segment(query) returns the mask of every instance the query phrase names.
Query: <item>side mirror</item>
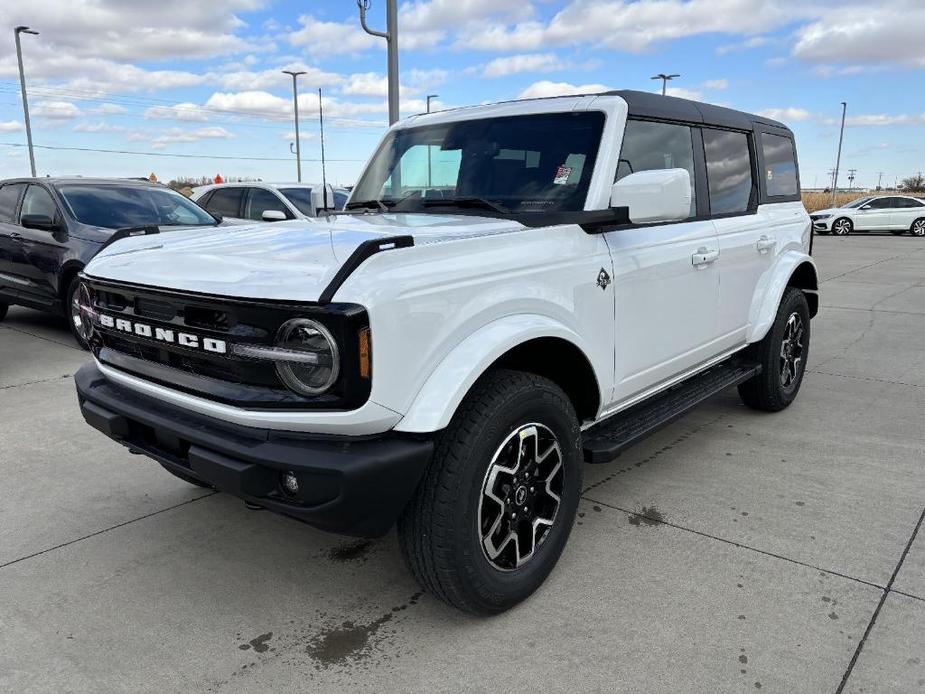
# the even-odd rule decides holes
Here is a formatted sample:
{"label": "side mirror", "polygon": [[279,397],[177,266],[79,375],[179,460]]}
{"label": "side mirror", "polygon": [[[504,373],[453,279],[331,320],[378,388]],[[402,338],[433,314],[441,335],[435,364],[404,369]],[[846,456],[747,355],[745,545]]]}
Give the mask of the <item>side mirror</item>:
{"label": "side mirror", "polygon": [[872,209],[872,206],[870,204],[866,204],[862,206],[861,205],[860,210],[867,210]]}
{"label": "side mirror", "polygon": [[26,214],[21,217],[21,224],[23,227],[53,232],[58,231],[60,227],[53,218],[47,215],[37,214]]}
{"label": "side mirror", "polygon": [[262,214],[263,221],[273,222],[276,221],[286,221],[286,216],[284,212],[277,210],[265,210]]}
{"label": "side mirror", "polygon": [[643,171],[631,174],[613,184],[611,192],[610,208],[627,207],[630,220],[634,223],[649,223],[683,221],[689,217],[692,197],[690,175],[685,169],[672,169]]}

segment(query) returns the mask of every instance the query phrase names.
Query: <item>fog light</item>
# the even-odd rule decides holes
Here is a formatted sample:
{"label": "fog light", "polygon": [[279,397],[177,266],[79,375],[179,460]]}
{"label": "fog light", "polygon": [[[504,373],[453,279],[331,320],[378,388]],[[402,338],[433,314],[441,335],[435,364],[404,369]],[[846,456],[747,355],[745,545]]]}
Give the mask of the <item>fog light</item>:
{"label": "fog light", "polygon": [[285,492],[290,495],[294,495],[298,494],[299,488],[299,482],[297,476],[291,472],[286,472],[281,474],[281,484]]}

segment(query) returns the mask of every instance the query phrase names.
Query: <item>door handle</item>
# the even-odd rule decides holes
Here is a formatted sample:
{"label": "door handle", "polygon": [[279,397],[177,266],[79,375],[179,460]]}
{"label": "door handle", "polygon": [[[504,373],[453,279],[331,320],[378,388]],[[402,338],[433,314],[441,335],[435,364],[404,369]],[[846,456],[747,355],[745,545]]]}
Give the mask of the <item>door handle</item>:
{"label": "door handle", "polygon": [[705,247],[700,247],[692,256],[692,265],[700,269],[704,269],[718,259],[720,254],[718,250],[710,250]]}
{"label": "door handle", "polygon": [[766,253],[772,249],[776,246],[777,242],[775,238],[762,235],[758,240],[756,246],[759,253]]}

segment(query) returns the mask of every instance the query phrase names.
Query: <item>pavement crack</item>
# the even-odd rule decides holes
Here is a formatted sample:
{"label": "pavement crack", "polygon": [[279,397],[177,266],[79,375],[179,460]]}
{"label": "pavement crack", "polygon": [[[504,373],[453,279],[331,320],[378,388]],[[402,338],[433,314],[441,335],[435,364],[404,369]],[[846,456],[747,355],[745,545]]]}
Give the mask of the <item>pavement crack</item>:
{"label": "pavement crack", "polygon": [[63,374],[63,375],[15,384],[0,386],[0,390],[4,390],[39,384],[60,380],[72,377],[74,374]]}
{"label": "pavement crack", "polygon": [[[904,253],[879,260],[860,267],[853,268],[837,275],[822,280],[819,284],[823,284],[840,278],[850,274],[864,270],[890,261],[908,257],[911,253]],[[914,253],[921,253],[924,249],[921,248],[911,252]]]}
{"label": "pavement crack", "polygon": [[853,375],[843,374],[833,372],[823,371],[816,369],[808,369],[806,373],[812,373],[816,374],[849,379],[865,381],[916,388],[923,388],[925,385],[877,378]]}
{"label": "pavement crack", "polygon": [[26,330],[9,325],[4,325],[3,328],[45,341],[63,347],[80,352],[86,352],[81,348],[73,344],[68,344],[64,342],[30,332]]}
{"label": "pavement crack", "polygon": [[583,495],[584,500],[622,512],[632,517],[644,517],[653,524],[659,524],[668,526],[706,538],[718,541],[743,549],[805,567],[881,590],[886,589],[882,585],[825,568],[772,552],[761,549],[702,531],[649,515],[626,509]]}
{"label": "pavement crack", "polygon": [[870,635],[888,595],[892,592],[892,586],[925,519],[925,508],[923,508],[918,520],[886,586],[882,590],[882,594],[878,603],[850,661],[835,694],[842,694],[853,670],[862,652],[867,639]]}
{"label": "pavement crack", "polygon": [[21,562],[43,555],[123,527],[134,523],[193,503],[200,500],[217,494],[219,492],[211,491],[195,498],[134,518],[69,541],[11,560],[0,565],[0,570]]}

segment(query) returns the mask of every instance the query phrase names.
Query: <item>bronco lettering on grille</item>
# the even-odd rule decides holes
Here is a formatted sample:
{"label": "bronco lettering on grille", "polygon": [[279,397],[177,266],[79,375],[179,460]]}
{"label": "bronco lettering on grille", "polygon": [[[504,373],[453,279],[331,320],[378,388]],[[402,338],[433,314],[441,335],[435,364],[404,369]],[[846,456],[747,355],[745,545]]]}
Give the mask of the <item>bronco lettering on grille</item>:
{"label": "bronco lettering on grille", "polygon": [[153,326],[120,318],[115,318],[105,314],[99,314],[100,326],[150,339],[194,349],[201,349],[208,352],[223,354],[227,354],[227,346],[225,341]]}

